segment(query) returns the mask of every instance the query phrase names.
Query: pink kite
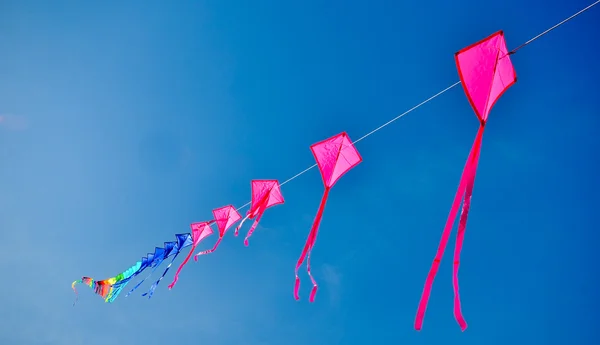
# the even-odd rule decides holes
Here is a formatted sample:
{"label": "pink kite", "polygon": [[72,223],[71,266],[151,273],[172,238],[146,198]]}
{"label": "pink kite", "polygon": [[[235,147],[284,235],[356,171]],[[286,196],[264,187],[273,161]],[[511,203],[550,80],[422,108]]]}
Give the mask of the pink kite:
{"label": "pink kite", "polygon": [[279,184],[277,180],[253,180],[251,183],[251,191],[252,195],[251,202],[251,207],[246,216],[237,227],[234,234],[237,236],[240,228],[247,219],[256,219],[247,234],[244,240],[245,246],[248,246],[248,239],[252,234],[256,228],[263,214],[267,208],[284,203],[284,199],[281,192]]}
{"label": "pink kite", "polygon": [[457,192],[452,205],[434,261],[427,277],[415,320],[415,330],[421,330],[424,316],[434,279],[437,272],[455,220],[460,204],[464,200],[459,222],[454,255],[453,277],[454,297],[454,312],[455,318],[464,332],[468,325],[462,316],[458,282],[458,274],[460,257],[475,178],[481,147],[482,137],[489,113],[495,103],[506,90],[516,82],[516,74],[508,54],[503,32],[499,31],[485,39],[461,50],[455,54],[455,58],[461,82],[468,99],[480,122],[480,127],[464,168]]}
{"label": "pink kite", "polygon": [[205,222],[194,223],[190,225],[192,230],[192,237],[193,243],[189,253],[179,267],[175,274],[174,279],[171,284],[167,285],[169,289],[172,289],[178,280],[179,274],[183,267],[189,260],[194,250],[201,241],[205,238],[213,233],[213,231],[210,225],[213,221]]}
{"label": "pink kite", "polygon": [[234,224],[241,219],[241,215],[237,211],[232,205],[222,207],[213,210],[214,222],[216,222],[219,232],[219,237],[217,241],[212,249],[203,251],[198,253],[194,256],[194,260],[197,261],[199,256],[211,253],[215,251],[222,240],[227,230]]}
{"label": "pink kite", "polygon": [[324,182],[325,190],[318,211],[304,247],[296,266],[295,271],[295,282],[294,295],[296,300],[299,300],[299,293],[300,281],[298,275],[298,270],[306,256],[307,260],[307,272],[313,284],[313,287],[309,298],[309,302],[313,302],[317,291],[317,284],[310,271],[310,258],[311,252],[316,240],[319,226],[326,203],[329,192],[333,186],[339,179],[343,175],[362,161],[362,158],[350,140],[346,132],[343,132],[330,138],[314,144],[310,147],[316,160]]}

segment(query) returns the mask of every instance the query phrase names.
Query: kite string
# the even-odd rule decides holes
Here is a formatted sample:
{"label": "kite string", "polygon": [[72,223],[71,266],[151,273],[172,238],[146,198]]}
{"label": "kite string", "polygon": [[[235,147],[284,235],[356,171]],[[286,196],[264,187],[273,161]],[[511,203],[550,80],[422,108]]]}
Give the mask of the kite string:
{"label": "kite string", "polygon": [[[366,134],[352,143],[355,144],[373,134],[387,126],[411,112],[424,105],[439,96],[448,91],[462,82],[459,81],[441,91],[415,106],[394,118],[389,121]],[[313,164],[313,165],[307,168],[288,179],[280,184],[280,187],[288,183],[304,174],[317,166],[317,164]],[[251,201],[246,203],[237,209],[239,211],[244,208],[250,205]]]}
{"label": "kite string", "polygon": [[[355,144],[366,138],[391,124],[397,120],[408,114],[436,98],[461,83],[460,80],[446,88],[401,114],[380,126],[356,140],[351,144]],[[510,51],[509,55],[514,53],[536,40],[569,21],[600,3],[600,0],[598,0],[581,10],[558,23],[546,30],[535,36],[511,51]],[[316,167],[317,167],[317,163],[298,173],[279,185],[282,186],[297,178]],[[250,205],[251,200],[237,209],[239,211]]]}
{"label": "kite string", "polygon": [[571,20],[581,14],[590,9],[594,6],[600,3],[600,0],[597,0],[597,1],[591,4],[590,5],[574,14],[560,22],[548,29],[539,34],[527,41],[511,51],[509,54],[513,54],[522,48],[543,36],[555,29]]}

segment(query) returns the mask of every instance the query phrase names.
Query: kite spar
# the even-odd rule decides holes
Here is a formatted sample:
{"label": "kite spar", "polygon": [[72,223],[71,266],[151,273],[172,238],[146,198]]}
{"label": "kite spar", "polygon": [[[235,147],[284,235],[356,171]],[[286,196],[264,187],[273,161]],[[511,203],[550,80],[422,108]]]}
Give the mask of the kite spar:
{"label": "kite spar", "polygon": [[467,324],[462,314],[458,282],[458,273],[464,236],[480,152],[483,133],[486,125],[489,113],[495,103],[507,89],[516,82],[516,74],[508,53],[503,32],[499,31],[480,41],[459,51],[455,55],[459,76],[468,99],[480,122],[480,126],[463,171],[457,191],[431,268],[427,277],[419,305],[415,322],[415,329],[419,331],[422,327],[423,320],[434,279],[437,272],[455,220],[461,201],[464,201],[460,217],[454,254],[453,278],[454,296],[454,312],[455,318],[463,331],[467,328]]}

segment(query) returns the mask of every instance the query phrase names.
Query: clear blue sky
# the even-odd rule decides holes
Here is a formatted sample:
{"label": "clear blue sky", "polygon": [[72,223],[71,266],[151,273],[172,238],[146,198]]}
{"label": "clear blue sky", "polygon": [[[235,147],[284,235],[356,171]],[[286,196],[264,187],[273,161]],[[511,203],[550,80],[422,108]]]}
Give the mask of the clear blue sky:
{"label": "clear blue sky", "polygon": [[[600,5],[522,50],[512,58],[519,79],[493,109],[485,136],[465,240],[460,277],[463,311],[470,328],[462,334],[452,315],[451,255],[454,234],[434,286],[422,333],[412,330],[416,309],[478,122],[461,88],[456,88],[357,145],[365,161],[340,180],[331,193],[312,258],[320,288],[315,304],[307,303],[310,287],[304,273],[300,303],[293,299],[294,269],[324,189],[317,169],[283,187],[286,204],[269,209],[247,248],[230,232],[217,252],[187,265],[172,292],[163,281],[150,301],[137,294],[108,305],[82,286],[77,307],[69,283],[85,274],[101,280],[119,273],[177,233],[189,231],[189,223],[211,219],[211,209],[232,203],[238,207],[250,199],[250,179],[286,179],[314,163],[309,145],[345,130],[355,139],[458,80],[453,57],[454,52],[503,28],[510,49],[589,4],[591,0],[423,1],[4,1],[0,2],[0,152],[0,240],[4,243],[0,271],[5,279],[0,286],[0,343],[17,345],[140,344],[348,345],[361,344],[598,344],[598,232],[600,123],[598,105],[600,66]],[[204,242],[202,250],[213,246],[215,235]]]}

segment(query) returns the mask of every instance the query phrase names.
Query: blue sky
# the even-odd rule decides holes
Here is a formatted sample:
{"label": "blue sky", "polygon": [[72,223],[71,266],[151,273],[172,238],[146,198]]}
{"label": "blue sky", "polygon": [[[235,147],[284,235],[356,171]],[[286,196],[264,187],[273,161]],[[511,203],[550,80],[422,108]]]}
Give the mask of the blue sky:
{"label": "blue sky", "polygon": [[[316,168],[282,188],[286,203],[268,210],[247,248],[230,233],[216,252],[186,266],[175,289],[168,291],[164,281],[150,301],[139,296],[144,290],[108,305],[82,286],[77,307],[69,283],[85,274],[102,280],[119,273],[177,233],[189,231],[189,223],[211,219],[211,209],[232,203],[238,207],[250,199],[250,179],[286,179],[314,163],[309,145],[345,130],[354,140],[458,80],[453,57],[454,52],[502,28],[511,49],[582,8],[591,1],[346,1],[96,1],[3,1],[0,5],[0,235],[3,243],[0,344],[105,344],[110,342],[156,344],[344,344],[598,344],[597,208],[600,203],[598,119],[600,6],[593,9],[522,50],[512,58],[519,80],[496,104],[486,130],[464,246],[460,276],[463,311],[470,328],[462,334],[452,315],[451,259],[453,235],[433,289],[422,333],[412,330],[416,309],[478,122],[459,86],[357,145],[364,161],[340,180],[331,193],[312,258],[314,274],[321,286],[315,304],[308,304],[309,278],[303,273],[300,303],[293,299],[294,269],[324,189]],[[213,235],[201,247],[210,249],[217,237]]]}

